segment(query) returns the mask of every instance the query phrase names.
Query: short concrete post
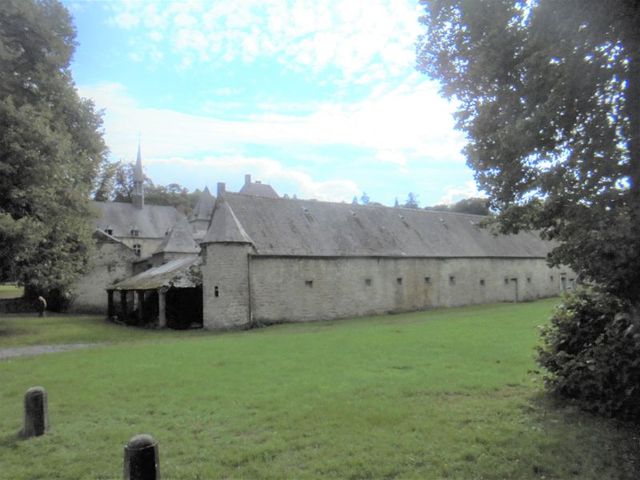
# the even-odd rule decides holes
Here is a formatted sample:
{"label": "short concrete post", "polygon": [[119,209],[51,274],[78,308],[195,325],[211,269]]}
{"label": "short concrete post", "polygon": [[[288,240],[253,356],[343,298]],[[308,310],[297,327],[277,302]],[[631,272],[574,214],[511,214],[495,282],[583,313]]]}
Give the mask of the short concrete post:
{"label": "short concrete post", "polygon": [[158,444],[149,434],[141,434],[131,438],[124,449],[124,480],[160,480],[159,464]]}
{"label": "short concrete post", "polygon": [[43,435],[48,428],[47,397],[47,392],[43,387],[37,386],[27,390],[24,397],[24,426],[21,435],[25,438]]}

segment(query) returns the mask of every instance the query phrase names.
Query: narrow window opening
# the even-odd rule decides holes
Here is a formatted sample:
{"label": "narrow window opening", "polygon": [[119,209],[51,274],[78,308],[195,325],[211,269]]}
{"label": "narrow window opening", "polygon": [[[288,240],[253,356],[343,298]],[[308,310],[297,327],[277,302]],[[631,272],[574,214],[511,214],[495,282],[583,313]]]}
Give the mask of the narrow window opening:
{"label": "narrow window opening", "polygon": [[398,285],[402,285],[402,281],[403,281],[402,277],[398,277],[396,280]]}
{"label": "narrow window opening", "polygon": [[310,288],[314,287],[313,286],[313,281],[311,280],[306,280],[305,282],[305,286],[309,287]]}
{"label": "narrow window opening", "polygon": [[554,280],[554,276],[552,275],[550,275],[550,281],[553,282]]}
{"label": "narrow window opening", "polygon": [[504,279],[504,284],[507,285],[509,284],[509,279],[510,278],[506,277]]}
{"label": "narrow window opening", "polygon": [[532,279],[531,281],[531,277],[527,277],[526,281],[528,282],[526,283],[531,283]]}
{"label": "narrow window opening", "polygon": [[449,284],[451,285],[455,285],[456,281],[455,276],[451,275],[450,277],[449,275]]}
{"label": "narrow window opening", "polygon": [[214,297],[219,297],[219,290],[218,286],[214,286]]}
{"label": "narrow window opening", "polygon": [[373,281],[369,278],[366,278],[365,281],[365,285],[367,286],[371,286],[372,282]]}
{"label": "narrow window opening", "polygon": [[424,277],[424,279],[426,284],[430,284],[431,282],[431,278],[428,276]]}
{"label": "narrow window opening", "polygon": [[134,243],[133,248],[135,255],[140,256],[141,256],[141,245],[139,244],[135,244]]}
{"label": "narrow window opening", "polygon": [[485,286],[485,279],[480,279],[480,286]]}

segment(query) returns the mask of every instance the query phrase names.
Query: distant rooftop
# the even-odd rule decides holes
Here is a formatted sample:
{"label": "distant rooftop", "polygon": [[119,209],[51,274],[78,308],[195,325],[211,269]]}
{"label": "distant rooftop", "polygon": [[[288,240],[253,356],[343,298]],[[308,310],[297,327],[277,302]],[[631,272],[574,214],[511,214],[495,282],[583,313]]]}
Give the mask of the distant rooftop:
{"label": "distant rooftop", "polygon": [[245,177],[245,182],[243,186],[239,192],[241,194],[261,197],[272,198],[279,198],[279,195],[277,193],[270,185],[261,183],[260,181],[252,182],[251,179],[251,175],[247,174]]}

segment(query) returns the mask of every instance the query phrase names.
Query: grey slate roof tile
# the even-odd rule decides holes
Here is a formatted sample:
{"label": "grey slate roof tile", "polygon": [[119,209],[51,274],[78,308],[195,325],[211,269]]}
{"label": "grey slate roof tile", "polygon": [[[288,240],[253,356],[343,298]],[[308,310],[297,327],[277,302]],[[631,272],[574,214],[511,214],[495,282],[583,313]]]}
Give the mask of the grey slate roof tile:
{"label": "grey slate roof tile", "polygon": [[514,257],[545,258],[553,244],[542,240],[533,232],[522,232],[516,235],[495,235],[477,225],[484,217],[473,215],[379,206],[364,206],[307,200],[256,197],[232,193],[224,193],[223,210],[217,205],[210,228],[204,242],[221,241],[225,238],[251,240],[258,255],[311,256],[469,257]]}
{"label": "grey slate roof tile", "polygon": [[101,202],[93,201],[92,204],[99,214],[95,225],[101,230],[112,229],[112,236],[118,238],[131,236],[131,230],[138,230],[140,237],[153,238],[163,238],[169,229],[185,217],[172,206],[145,205],[141,210],[130,203],[120,202]]}

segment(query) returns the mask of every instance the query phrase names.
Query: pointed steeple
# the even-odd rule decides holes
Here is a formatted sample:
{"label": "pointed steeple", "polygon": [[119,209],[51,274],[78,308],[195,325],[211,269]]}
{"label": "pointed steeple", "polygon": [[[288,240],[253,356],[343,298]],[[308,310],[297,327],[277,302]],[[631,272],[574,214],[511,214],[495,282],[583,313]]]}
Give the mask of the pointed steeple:
{"label": "pointed steeple", "polygon": [[137,157],[136,162],[134,169],[134,188],[132,194],[132,204],[137,208],[142,209],[144,206],[144,189],[143,185],[144,181],[144,175],[142,167],[141,147],[139,138]]}

